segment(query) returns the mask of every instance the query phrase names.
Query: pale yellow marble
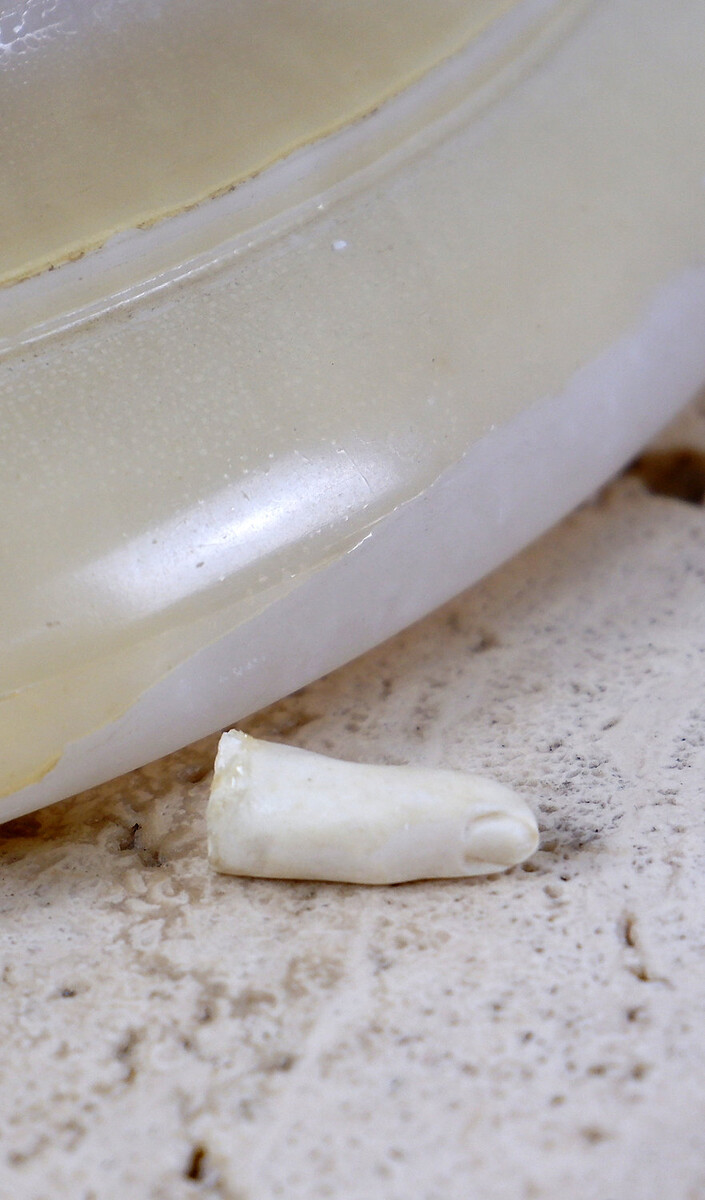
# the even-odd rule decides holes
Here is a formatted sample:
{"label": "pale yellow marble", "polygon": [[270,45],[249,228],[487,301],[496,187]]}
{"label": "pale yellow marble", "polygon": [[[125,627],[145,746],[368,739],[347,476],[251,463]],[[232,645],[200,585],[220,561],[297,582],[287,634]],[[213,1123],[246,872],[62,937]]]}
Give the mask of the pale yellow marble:
{"label": "pale yellow marble", "polygon": [[115,232],[157,220],[229,188],[295,148],[358,119],[462,47],[515,0],[329,0],[292,4],[290,0],[175,0],[137,5],[30,1],[0,17],[0,284],[21,278],[101,244]]}

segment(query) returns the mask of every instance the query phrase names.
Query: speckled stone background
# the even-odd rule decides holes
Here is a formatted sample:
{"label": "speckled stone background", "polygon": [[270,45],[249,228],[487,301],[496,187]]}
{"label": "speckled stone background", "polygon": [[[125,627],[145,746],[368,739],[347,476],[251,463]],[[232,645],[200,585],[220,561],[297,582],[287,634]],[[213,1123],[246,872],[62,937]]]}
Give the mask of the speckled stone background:
{"label": "speckled stone background", "polygon": [[[705,1195],[705,864],[702,784],[705,752],[705,460],[691,454],[652,460],[616,483],[494,576],[388,644],[245,723],[247,731],[349,758],[452,766],[489,774],[523,792],[539,813],[543,847],[526,867],[484,880],[424,883],[382,889],[241,880],[212,874],[206,864],[204,814],[216,737],[105,786],[3,828],[0,897],[2,1084],[0,1195],[12,1200],[197,1200],[320,1200],[701,1200]],[[705,406],[701,401],[668,433],[663,445],[705,449]]]}

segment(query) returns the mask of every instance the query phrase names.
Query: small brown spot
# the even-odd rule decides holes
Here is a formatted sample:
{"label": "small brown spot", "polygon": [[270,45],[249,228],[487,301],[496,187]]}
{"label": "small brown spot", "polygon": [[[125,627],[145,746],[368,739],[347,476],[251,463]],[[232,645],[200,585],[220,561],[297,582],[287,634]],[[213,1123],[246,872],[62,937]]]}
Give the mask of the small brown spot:
{"label": "small brown spot", "polygon": [[644,982],[655,982],[654,978],[650,973],[648,969],[644,963],[637,963],[626,968],[638,979]]}
{"label": "small brown spot", "polygon": [[268,1060],[262,1065],[262,1070],[268,1073],[288,1072],[292,1069],[296,1062],[296,1056],[290,1053],[283,1053]]}
{"label": "small brown spot", "polygon": [[125,1063],[125,1074],[122,1082],[129,1083],[133,1082],[136,1076],[136,1069],[132,1060],[133,1056],[133,1052],[139,1040],[139,1036],[135,1030],[130,1029],[116,1048],[115,1053],[115,1057],[121,1062]]}
{"label": "small brown spot", "polygon": [[155,849],[144,847],[138,848],[138,856],[141,863],[144,867],[150,868],[158,868],[163,865],[163,861],[160,852]]}
{"label": "small brown spot", "polygon": [[631,1068],[631,1077],[637,1081],[645,1078],[651,1069],[650,1065],[643,1062],[638,1062]]}
{"label": "small brown spot", "polygon": [[608,1140],[610,1136],[608,1132],[598,1126],[589,1126],[581,1128],[580,1132],[585,1141],[594,1145]]}
{"label": "small brown spot", "polygon": [[197,1145],[193,1147],[183,1173],[184,1178],[194,1181],[198,1181],[202,1180],[205,1172],[206,1149],[201,1145]]}
{"label": "small brown spot", "polygon": [[118,850],[124,852],[134,850],[136,836],[140,829],[139,823],[135,823],[120,839],[118,842]]}
{"label": "small brown spot", "polygon": [[652,451],[643,455],[631,464],[629,472],[637,476],[651,493],[701,506],[705,501],[705,453],[689,446],[660,451]]}
{"label": "small brown spot", "polygon": [[145,845],[142,833],[142,826],[136,822],[117,842],[117,848],[119,852],[126,852],[135,851],[142,865],[148,868],[162,867],[162,859],[159,851]]}
{"label": "small brown spot", "polygon": [[210,771],[210,765],[207,763],[193,763],[185,766],[178,771],[178,778],[180,782],[191,784],[202,781]]}

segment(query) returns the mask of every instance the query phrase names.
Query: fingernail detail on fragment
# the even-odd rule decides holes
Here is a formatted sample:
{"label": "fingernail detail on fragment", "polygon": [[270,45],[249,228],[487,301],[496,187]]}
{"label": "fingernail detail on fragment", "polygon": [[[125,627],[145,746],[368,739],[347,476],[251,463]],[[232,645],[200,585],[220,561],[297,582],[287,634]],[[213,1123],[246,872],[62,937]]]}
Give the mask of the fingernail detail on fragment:
{"label": "fingernail detail on fragment", "polygon": [[219,745],[207,814],[209,860],[216,871],[246,876],[371,884],[391,884],[431,878],[454,878],[503,871],[525,860],[537,849],[539,836],[535,818],[527,804],[509,789],[493,781],[452,771],[402,766],[384,766],[345,762],[282,744],[264,742],[234,730],[224,734]]}

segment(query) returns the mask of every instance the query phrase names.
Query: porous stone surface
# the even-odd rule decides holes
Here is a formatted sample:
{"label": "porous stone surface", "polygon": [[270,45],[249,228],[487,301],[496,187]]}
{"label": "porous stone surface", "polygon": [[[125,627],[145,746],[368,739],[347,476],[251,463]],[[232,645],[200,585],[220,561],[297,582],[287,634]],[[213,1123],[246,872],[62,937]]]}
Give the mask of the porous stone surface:
{"label": "porous stone surface", "polygon": [[[632,472],[489,579],[373,653],[243,723],[249,733],[352,759],[452,767],[490,775],[524,794],[539,814],[543,845],[531,862],[502,876],[381,888],[250,880],[215,875],[206,863],[204,815],[216,737],[2,830],[0,888],[2,1095],[0,1194],[18,1200],[193,1200],[211,1197],[226,1200],[545,1200],[700,1200],[705,1194],[705,857],[702,810],[705,751],[705,508],[652,491]],[[702,402],[667,435],[661,446],[705,447]]]}

